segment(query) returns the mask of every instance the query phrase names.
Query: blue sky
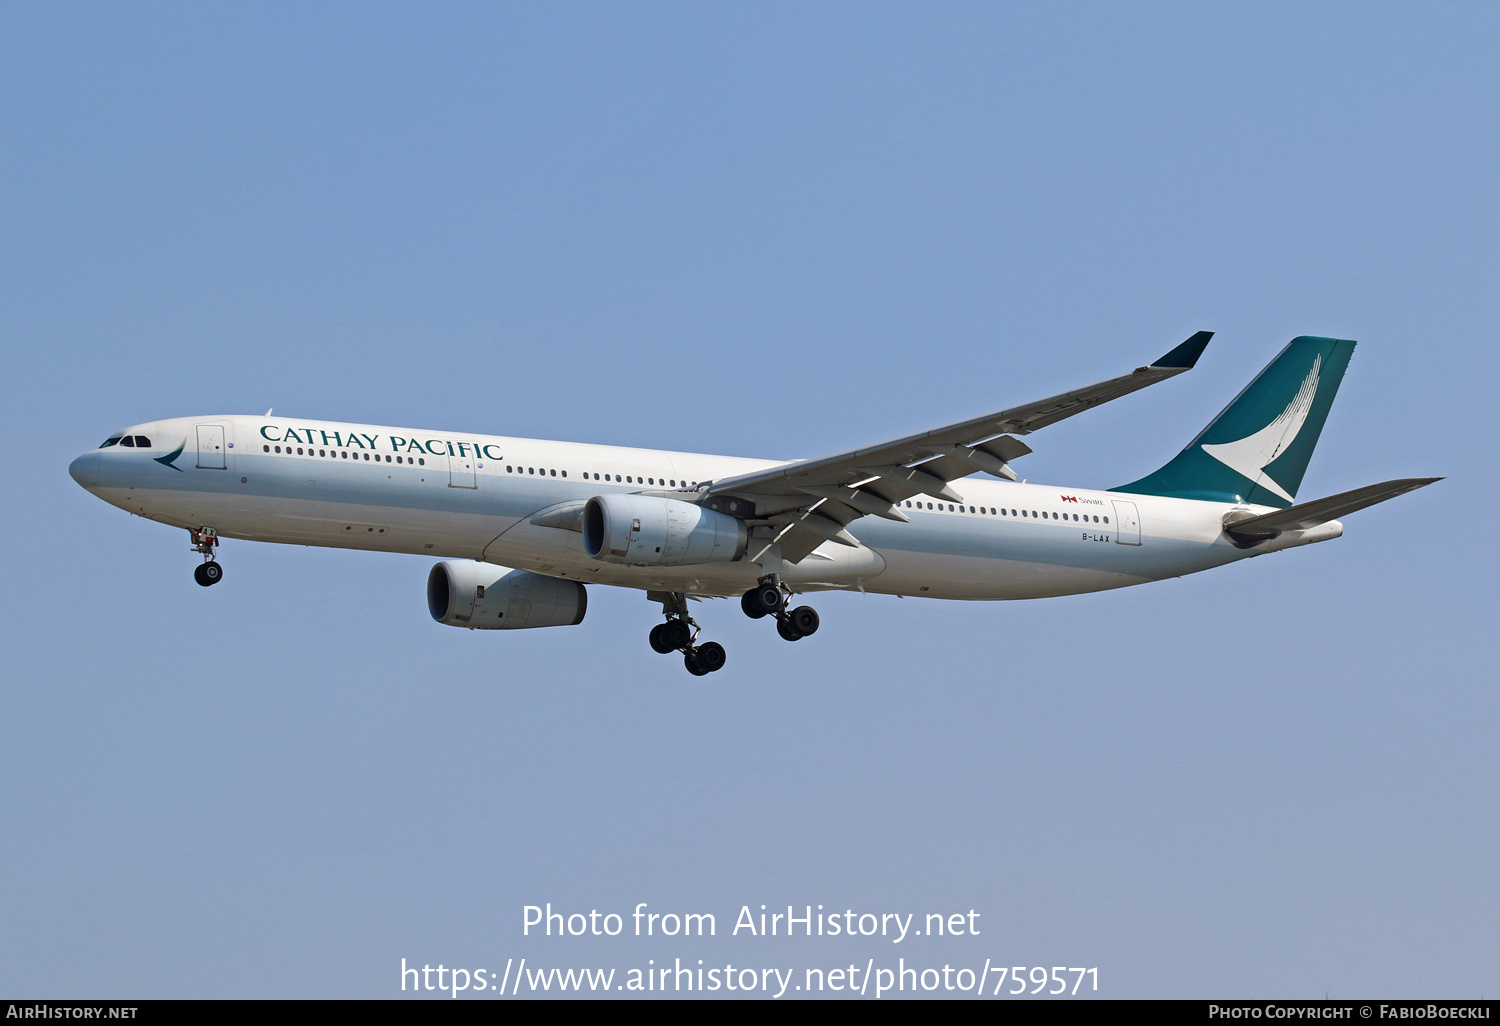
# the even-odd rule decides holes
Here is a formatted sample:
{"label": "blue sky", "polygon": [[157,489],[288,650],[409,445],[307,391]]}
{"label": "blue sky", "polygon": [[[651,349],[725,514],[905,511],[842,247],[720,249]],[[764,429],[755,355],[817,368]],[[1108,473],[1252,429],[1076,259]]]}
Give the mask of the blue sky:
{"label": "blue sky", "polygon": [[[1500,990],[1493,530],[1497,121],[1499,17],[1490,5],[520,5],[7,5],[0,19],[0,324],[6,493],[0,708],[0,993],[46,996],[393,996],[400,959],[500,970],[505,959],[624,967],[672,957],[805,967],[881,958],[1098,967],[1102,996],[1475,996]],[[838,595],[818,599],[823,630],[791,647],[723,601],[696,610],[731,656],[724,672],[697,681],[645,645],[656,611],[637,594],[596,589],[583,625],[494,637],[437,626],[425,614],[424,559],[225,542],[223,585],[195,587],[186,536],[99,503],[67,478],[67,461],[123,424],[209,412],[257,412],[784,458],[817,456],[1085,384],[1150,360],[1202,327],[1219,332],[1195,372],[1031,436],[1030,480],[1107,488],[1165,463],[1294,334],[1361,340],[1300,494],[1304,499],[1398,476],[1447,475],[1442,484],[1350,517],[1340,541],[1125,592],[1025,603],[966,604]],[[726,926],[742,904],[983,913],[984,934],[905,951],[866,941],[542,941],[520,937],[521,906],[549,901],[564,909],[713,911]]]}

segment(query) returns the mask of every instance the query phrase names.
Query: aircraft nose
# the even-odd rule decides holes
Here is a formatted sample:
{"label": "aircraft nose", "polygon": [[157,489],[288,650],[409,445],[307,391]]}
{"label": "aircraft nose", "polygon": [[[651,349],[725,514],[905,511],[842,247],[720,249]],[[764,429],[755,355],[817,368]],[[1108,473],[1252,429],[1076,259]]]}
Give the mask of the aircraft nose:
{"label": "aircraft nose", "polygon": [[69,474],[80,486],[92,491],[96,485],[99,460],[98,452],[90,452],[77,457],[69,466]]}

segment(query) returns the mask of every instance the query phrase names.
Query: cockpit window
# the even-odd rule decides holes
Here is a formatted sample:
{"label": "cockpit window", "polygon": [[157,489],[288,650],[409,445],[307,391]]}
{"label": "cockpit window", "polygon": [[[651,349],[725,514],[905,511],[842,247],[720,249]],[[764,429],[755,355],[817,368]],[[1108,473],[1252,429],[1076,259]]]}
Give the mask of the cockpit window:
{"label": "cockpit window", "polygon": [[98,447],[102,449],[119,444],[122,440],[122,436],[111,436],[103,443]]}
{"label": "cockpit window", "polygon": [[135,441],[132,436],[124,436],[120,441],[120,445],[127,447],[135,447]]}
{"label": "cockpit window", "polygon": [[138,435],[134,437],[135,447],[143,448],[147,448],[151,447],[151,442],[149,438],[145,436]]}

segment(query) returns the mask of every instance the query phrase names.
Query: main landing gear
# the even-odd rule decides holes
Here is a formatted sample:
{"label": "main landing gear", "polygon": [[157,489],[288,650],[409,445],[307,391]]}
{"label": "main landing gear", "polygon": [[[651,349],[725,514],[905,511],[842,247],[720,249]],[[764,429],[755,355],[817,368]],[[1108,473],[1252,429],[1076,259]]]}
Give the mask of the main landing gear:
{"label": "main landing gear", "polygon": [[746,615],[755,619],[771,616],[775,616],[777,632],[785,641],[797,641],[816,632],[820,623],[817,612],[810,606],[800,606],[787,611],[789,593],[783,587],[777,573],[760,579],[756,586],[742,595],[741,606]]}
{"label": "main landing gear", "polygon": [[200,586],[208,587],[219,582],[223,575],[222,567],[214,558],[214,551],[219,542],[215,529],[208,527],[201,527],[196,529],[190,529],[190,534],[193,544],[192,550],[203,555],[205,561],[194,570],[194,579]]}
{"label": "main landing gear", "polygon": [[[715,642],[696,643],[701,628],[688,613],[686,595],[680,592],[647,592],[649,599],[661,602],[665,620],[651,629],[649,639],[652,649],[662,655],[676,651],[683,653],[685,668],[697,677],[722,669],[727,659],[723,646]],[[761,578],[757,585],[741,597],[742,610],[752,618],[775,617],[777,633],[785,640],[796,641],[817,632],[820,617],[812,607],[806,605],[787,610],[789,593],[782,584],[778,573]]]}
{"label": "main landing gear", "polygon": [[688,613],[685,594],[676,592],[666,593],[651,592],[648,596],[662,602],[666,621],[653,627],[649,636],[649,642],[654,651],[665,655],[677,650],[683,653],[685,668],[696,677],[722,669],[727,659],[724,647],[716,642],[695,643],[701,628]]}

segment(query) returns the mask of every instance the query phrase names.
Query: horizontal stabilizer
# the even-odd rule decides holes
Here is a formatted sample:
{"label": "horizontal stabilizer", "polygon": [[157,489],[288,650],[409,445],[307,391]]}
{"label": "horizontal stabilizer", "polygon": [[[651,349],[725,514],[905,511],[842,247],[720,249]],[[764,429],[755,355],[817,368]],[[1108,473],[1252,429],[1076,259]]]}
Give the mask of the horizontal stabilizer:
{"label": "horizontal stabilizer", "polygon": [[1416,478],[1395,480],[1371,485],[1261,515],[1230,514],[1231,520],[1225,524],[1225,532],[1236,542],[1249,545],[1271,538],[1285,531],[1310,528],[1432,483],[1443,478]]}

